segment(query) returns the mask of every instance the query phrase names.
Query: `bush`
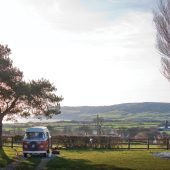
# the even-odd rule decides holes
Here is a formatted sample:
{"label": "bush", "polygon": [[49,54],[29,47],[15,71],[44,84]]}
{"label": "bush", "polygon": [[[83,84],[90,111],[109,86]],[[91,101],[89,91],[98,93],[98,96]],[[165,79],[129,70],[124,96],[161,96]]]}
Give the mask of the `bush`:
{"label": "bush", "polygon": [[75,136],[62,135],[58,136],[53,136],[52,139],[52,143],[53,145],[57,145],[57,147],[73,148],[101,148],[105,149],[116,148],[120,146],[122,142],[122,138],[109,136]]}

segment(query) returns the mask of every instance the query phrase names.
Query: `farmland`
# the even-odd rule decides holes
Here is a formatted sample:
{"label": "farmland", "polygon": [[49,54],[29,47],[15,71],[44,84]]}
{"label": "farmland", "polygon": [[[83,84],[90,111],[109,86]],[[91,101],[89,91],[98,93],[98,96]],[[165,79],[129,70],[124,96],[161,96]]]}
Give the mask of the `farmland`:
{"label": "farmland", "polygon": [[[87,121],[80,122],[72,121],[62,121],[58,122],[30,122],[26,123],[4,124],[3,129],[3,134],[6,135],[13,135],[11,136],[20,135],[24,135],[24,132],[26,128],[34,126],[47,126],[50,131],[52,136],[63,135],[97,135],[98,131],[98,127],[97,127],[96,123]],[[115,122],[111,122],[103,121],[100,127],[101,133],[101,135],[109,135],[125,137],[134,137],[136,136],[146,138],[148,137],[153,139],[154,136],[159,136],[163,133],[165,137],[165,134],[168,134],[168,131],[164,132],[159,132],[158,128],[160,124],[159,122],[125,122],[127,121],[122,122],[118,122],[114,121]]]}
{"label": "farmland", "polygon": [[[93,127],[95,127],[95,123],[93,122],[86,121],[82,122],[70,121],[60,121],[58,122],[38,122],[18,123],[4,124],[4,130],[9,131],[15,131],[17,134],[17,131],[24,130],[28,127],[35,126],[46,126],[57,131],[57,132],[61,132],[65,128],[69,127],[74,129],[79,127],[83,125],[87,125]],[[155,127],[156,129],[161,122],[134,122],[126,121],[116,122],[118,121],[109,122],[105,121],[104,123],[103,121],[103,126],[106,127],[110,127],[114,129],[114,128],[118,129],[119,128],[131,128],[135,127],[148,128]]]}
{"label": "farmland", "polygon": [[115,105],[107,106],[91,106],[71,107],[65,106],[61,108],[61,114],[56,116],[49,120],[42,118],[42,120],[39,120],[34,117],[31,119],[27,119],[27,122],[21,123],[22,121],[17,123],[5,124],[4,122],[3,129],[4,131],[14,133],[12,134],[17,134],[17,133],[21,134],[20,132],[25,130],[27,127],[36,126],[47,126],[51,132],[53,136],[60,134],[75,135],[94,134],[96,129],[96,124],[95,120],[98,116],[102,121],[101,128],[102,126],[102,134],[113,134],[115,130],[123,131],[128,129],[137,128],[144,129],[148,130],[152,128],[158,129],[159,126],[164,126],[165,120],[169,121],[170,112],[169,114],[170,107],[170,103],[128,103],[124,104]]}

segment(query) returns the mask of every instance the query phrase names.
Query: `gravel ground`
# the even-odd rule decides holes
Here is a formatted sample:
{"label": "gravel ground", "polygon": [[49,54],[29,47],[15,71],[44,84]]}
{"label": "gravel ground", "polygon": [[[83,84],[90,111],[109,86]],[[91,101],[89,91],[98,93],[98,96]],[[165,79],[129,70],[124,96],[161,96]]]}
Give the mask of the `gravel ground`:
{"label": "gravel ground", "polygon": [[170,159],[170,152],[157,152],[155,153],[152,154],[157,157]]}

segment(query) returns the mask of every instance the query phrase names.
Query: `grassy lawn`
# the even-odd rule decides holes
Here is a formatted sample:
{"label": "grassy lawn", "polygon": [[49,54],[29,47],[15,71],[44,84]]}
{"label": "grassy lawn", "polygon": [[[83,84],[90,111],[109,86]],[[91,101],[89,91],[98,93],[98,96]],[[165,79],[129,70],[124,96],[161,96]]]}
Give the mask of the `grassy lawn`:
{"label": "grassy lawn", "polygon": [[22,161],[16,168],[16,170],[33,170],[37,167],[40,162],[41,158],[37,157],[32,157],[30,158],[29,158],[25,160]]}
{"label": "grassy lawn", "polygon": [[[8,147],[2,147],[4,148],[0,150],[0,169],[1,167],[5,167],[9,164],[12,163],[12,162],[17,160],[16,153],[12,148]],[[36,166],[40,163],[41,159],[40,157],[31,157],[33,158],[29,158],[25,160],[23,159],[21,160],[19,165],[16,168],[16,170],[31,170],[35,169]],[[22,149],[21,147],[17,147],[16,150],[21,153]]]}
{"label": "grassy lawn", "polygon": [[[48,163],[48,170],[169,170],[170,168],[170,160],[166,159],[158,158],[153,156],[153,152],[158,152],[158,150],[156,151],[149,151],[145,150],[141,151],[137,150],[127,151],[118,151],[96,150],[92,150],[94,151],[86,150],[62,150],[60,156],[53,159]],[[163,153],[166,150],[162,150]]]}
{"label": "grassy lawn", "polygon": [[[153,152],[166,152],[166,150],[134,150],[126,151],[92,150],[61,150],[60,154],[61,155],[49,161],[48,166],[48,170],[169,170],[170,168],[170,159],[156,158],[158,157],[153,156]],[[4,147],[3,150],[0,150],[0,167],[4,167],[10,163],[16,160],[16,156],[14,150],[8,147]],[[16,170],[34,170],[37,166],[39,163],[41,159],[40,157],[34,157],[24,160],[23,159],[17,168],[16,166]],[[21,151],[21,147],[16,149],[20,152]]]}
{"label": "grassy lawn", "polygon": [[16,156],[14,151],[9,147],[4,147],[4,148],[0,150],[0,167],[4,167],[13,161],[14,161],[14,160]]}

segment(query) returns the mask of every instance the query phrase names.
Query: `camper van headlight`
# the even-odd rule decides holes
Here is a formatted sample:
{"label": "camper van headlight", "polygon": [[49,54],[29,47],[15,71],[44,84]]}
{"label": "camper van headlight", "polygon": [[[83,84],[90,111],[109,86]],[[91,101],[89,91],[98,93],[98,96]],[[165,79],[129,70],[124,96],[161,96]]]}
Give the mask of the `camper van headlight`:
{"label": "camper van headlight", "polygon": [[40,148],[44,148],[44,144],[43,146],[41,143]]}
{"label": "camper van headlight", "polygon": [[24,144],[24,148],[27,149],[28,147],[28,145],[26,144]]}

